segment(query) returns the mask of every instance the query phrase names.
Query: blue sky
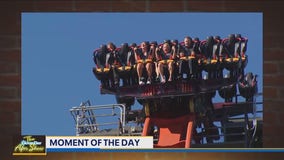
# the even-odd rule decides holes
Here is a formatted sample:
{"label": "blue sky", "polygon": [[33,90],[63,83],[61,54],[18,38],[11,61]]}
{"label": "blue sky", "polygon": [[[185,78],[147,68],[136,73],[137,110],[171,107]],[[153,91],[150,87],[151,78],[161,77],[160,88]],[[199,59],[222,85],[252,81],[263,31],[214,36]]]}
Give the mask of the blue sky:
{"label": "blue sky", "polygon": [[[114,95],[100,95],[99,88],[100,82],[93,76],[92,69],[94,65],[92,58],[93,50],[111,41],[118,46],[125,42],[131,43],[134,42],[139,44],[144,40],[161,42],[165,39],[177,39],[181,42],[185,36],[198,37],[202,40],[211,35],[218,35],[224,38],[233,33],[239,33],[249,39],[247,53],[249,57],[249,63],[245,70],[247,72],[252,72],[259,75],[258,80],[259,92],[262,92],[263,59],[263,18],[262,13],[213,13],[22,13],[22,134],[59,135],[75,135],[74,121],[69,111],[70,107],[77,106],[83,101],[90,100],[93,105],[98,105],[116,103]],[[214,101],[221,101],[217,97]],[[136,104],[136,108],[141,107]]]}

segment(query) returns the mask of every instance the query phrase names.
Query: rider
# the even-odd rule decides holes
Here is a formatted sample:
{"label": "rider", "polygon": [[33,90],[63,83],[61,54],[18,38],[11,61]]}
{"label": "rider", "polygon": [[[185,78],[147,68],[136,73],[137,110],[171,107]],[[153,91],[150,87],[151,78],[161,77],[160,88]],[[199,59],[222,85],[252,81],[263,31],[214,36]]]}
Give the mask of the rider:
{"label": "rider", "polygon": [[238,52],[239,48],[239,42],[237,42],[237,40],[234,34],[230,34],[228,38],[224,39],[222,42],[222,49],[221,54],[222,56],[225,60],[225,68],[230,71],[230,77],[232,77],[232,78],[237,76],[239,71],[238,71],[240,67],[239,63],[240,57]]}
{"label": "rider", "polygon": [[201,50],[204,55],[205,58],[204,63],[204,68],[208,73],[208,77],[211,78],[217,78],[218,68],[219,70],[219,64],[217,56],[218,56],[219,45],[218,44],[215,40],[213,36],[208,36],[205,42],[204,40],[201,45]]}
{"label": "rider", "polygon": [[194,53],[192,38],[188,36],[187,35],[184,39],[183,43],[182,48],[179,54],[179,77],[181,78],[183,74],[183,73],[187,73],[187,78],[193,78],[194,76],[194,72],[195,72],[193,68],[194,64],[195,60],[196,62],[195,55],[195,51]]}
{"label": "rider", "polygon": [[135,54],[135,58],[137,66],[137,73],[138,77],[139,85],[141,85],[145,84],[143,74],[144,68],[146,68],[147,76],[147,84],[151,84],[152,80],[153,61],[154,56],[154,52],[152,50],[150,53],[150,49],[148,43],[145,41],[141,43],[140,48],[137,48],[137,46],[134,50]]}
{"label": "rider", "polygon": [[111,69],[113,74],[112,75],[110,78],[111,79],[111,83],[112,87],[119,86],[119,79],[118,75],[116,71],[117,70],[116,68],[121,66],[121,60],[119,56],[118,50],[117,50],[115,45],[111,42],[110,41],[107,45],[108,52],[106,56],[106,67],[112,68]]}
{"label": "rider", "polygon": [[174,59],[176,58],[176,54],[171,48],[169,43],[168,42],[164,42],[166,43],[163,43],[162,48],[157,49],[156,52],[156,59],[158,62],[158,70],[161,78],[161,82],[164,83],[166,82],[165,76],[164,67],[167,67],[169,74],[168,82],[173,80],[173,74],[174,68],[173,70]]}
{"label": "rider", "polygon": [[93,68],[93,72],[97,78],[97,79],[101,81],[101,87],[105,88],[109,87],[108,78],[109,80],[109,70],[106,66],[106,59],[107,49],[107,45],[103,44],[102,44],[99,49],[96,49],[93,53],[93,59],[96,66],[97,67]]}
{"label": "rider", "polygon": [[133,83],[132,72],[133,67],[135,64],[135,60],[133,50],[132,52],[131,47],[128,46],[128,43],[123,43],[121,46],[120,50],[118,51],[122,66],[117,68],[117,72],[120,78],[122,78],[123,84],[123,86],[130,85]]}
{"label": "rider", "polygon": [[241,36],[241,34],[236,34],[236,36],[237,42],[241,43],[239,45],[239,49],[237,50],[238,52],[239,57],[241,57],[241,62],[242,62],[241,64],[240,71],[239,71],[242,76],[244,76],[244,68],[246,67],[248,60],[248,56],[244,53],[246,53],[247,47],[248,39]]}

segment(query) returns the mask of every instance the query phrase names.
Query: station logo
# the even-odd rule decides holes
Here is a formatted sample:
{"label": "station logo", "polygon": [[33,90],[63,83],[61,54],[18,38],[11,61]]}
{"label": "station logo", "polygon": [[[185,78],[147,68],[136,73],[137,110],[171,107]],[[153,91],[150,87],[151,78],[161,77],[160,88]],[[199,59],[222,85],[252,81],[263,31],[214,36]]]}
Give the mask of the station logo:
{"label": "station logo", "polygon": [[20,136],[15,136],[13,140],[14,147],[13,151],[13,155],[46,155],[46,140],[45,136],[37,135],[38,136],[32,135],[34,136],[28,135],[24,135]]}

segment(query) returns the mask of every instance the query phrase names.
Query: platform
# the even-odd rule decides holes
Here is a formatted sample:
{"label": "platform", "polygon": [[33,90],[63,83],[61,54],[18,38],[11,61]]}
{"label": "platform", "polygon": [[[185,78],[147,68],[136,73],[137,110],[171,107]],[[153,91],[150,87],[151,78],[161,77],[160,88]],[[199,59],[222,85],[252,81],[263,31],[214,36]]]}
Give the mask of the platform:
{"label": "platform", "polygon": [[110,94],[115,95],[119,97],[134,97],[137,99],[145,99],[158,98],[178,96],[184,96],[197,95],[202,93],[206,93],[218,90],[219,89],[224,86],[232,85],[233,84],[237,84],[236,79],[228,79],[223,78],[219,79],[212,79],[206,80],[202,79],[180,80],[173,81],[171,82],[161,83],[157,83],[141,85],[123,86],[111,88],[101,88],[101,94]]}

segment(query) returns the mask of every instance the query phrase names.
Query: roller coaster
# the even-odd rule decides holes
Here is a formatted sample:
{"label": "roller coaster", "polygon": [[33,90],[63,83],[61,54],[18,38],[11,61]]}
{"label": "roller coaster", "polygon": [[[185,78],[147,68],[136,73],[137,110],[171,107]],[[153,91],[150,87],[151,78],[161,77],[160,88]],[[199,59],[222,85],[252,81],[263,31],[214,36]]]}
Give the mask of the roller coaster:
{"label": "roller coaster", "polygon": [[[149,43],[148,53],[153,52],[152,57],[137,58],[138,51],[142,46],[124,44],[119,48],[114,47],[113,51],[120,59],[113,58],[112,63],[108,63],[111,56],[110,49],[103,45],[94,51],[94,61],[96,65],[93,69],[94,76],[101,81],[100,93],[114,95],[118,103],[96,106],[91,106],[90,101],[82,102],[79,106],[71,108],[70,111],[74,119],[76,128],[76,135],[113,136],[154,136],[154,148],[241,148],[262,147],[262,102],[256,102],[257,97],[263,94],[258,93],[257,76],[250,72],[245,74],[245,68],[248,62],[246,51],[248,39],[237,34],[223,39],[218,36],[214,37],[210,36],[205,40],[201,41],[197,38],[191,40],[191,51],[186,55],[179,54],[186,45],[185,42],[172,41],[166,40],[161,44],[154,42]],[[165,43],[170,44],[171,55],[164,59],[159,59],[159,54],[163,56],[162,48]],[[160,64],[164,63],[162,72],[152,72],[149,76],[146,63],[155,68]],[[143,108],[136,110],[131,109],[136,100]],[[145,66],[141,71],[141,78],[137,69],[139,63]],[[218,102],[212,102],[217,91],[220,97]],[[104,52],[108,53],[103,58],[96,56]],[[173,67],[172,77],[170,71],[166,69]],[[229,73],[223,74],[225,69]],[[108,62],[103,64],[97,61]],[[173,62],[172,66],[168,65]]]}

